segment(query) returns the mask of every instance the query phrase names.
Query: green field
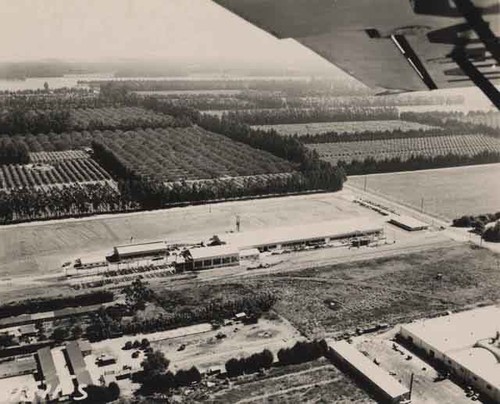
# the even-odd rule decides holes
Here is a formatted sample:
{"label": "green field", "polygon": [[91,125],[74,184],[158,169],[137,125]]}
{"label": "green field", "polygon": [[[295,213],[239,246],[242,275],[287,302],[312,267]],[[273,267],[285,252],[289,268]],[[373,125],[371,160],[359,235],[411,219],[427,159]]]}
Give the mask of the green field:
{"label": "green field", "polygon": [[[489,164],[487,165],[471,166],[410,172],[406,172],[382,174],[375,174],[366,176],[366,182],[367,190],[414,207],[420,209],[423,200],[424,212],[450,220],[460,216],[468,214],[474,215],[495,212],[500,210],[500,191],[499,187],[500,169],[500,164]],[[353,176],[348,178],[348,184],[363,189],[365,181],[365,176]]]}
{"label": "green field", "polygon": [[261,125],[251,126],[255,129],[269,130],[274,129],[281,135],[296,135],[300,136],[309,135],[313,135],[330,132],[345,133],[376,132],[380,132],[398,130],[406,131],[415,130],[427,130],[433,127],[413,122],[402,121],[398,120],[371,120],[369,121],[339,122],[326,122],[308,123],[290,124],[268,125]]}

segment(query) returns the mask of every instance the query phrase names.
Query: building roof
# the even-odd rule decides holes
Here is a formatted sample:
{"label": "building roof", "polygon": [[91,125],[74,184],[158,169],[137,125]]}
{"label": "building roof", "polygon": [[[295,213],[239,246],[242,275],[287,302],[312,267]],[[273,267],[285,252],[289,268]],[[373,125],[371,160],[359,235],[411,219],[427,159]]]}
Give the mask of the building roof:
{"label": "building roof", "polygon": [[52,395],[57,387],[58,387],[60,382],[55,366],[52,354],[50,347],[45,347],[38,350],[37,353],[41,369],[45,383],[48,387],[50,385],[51,389],[48,395]]}
{"label": "building roof", "polygon": [[92,347],[91,343],[87,340],[79,340],[78,343],[79,347],[82,352],[87,352],[92,351]]}
{"label": "building roof", "polygon": [[116,253],[120,256],[127,256],[141,254],[151,254],[164,251],[168,248],[164,241],[157,241],[155,242],[146,243],[138,244],[134,244],[119,246],[114,247]]}
{"label": "building roof", "polygon": [[486,349],[477,347],[479,348],[471,348],[449,353],[448,357],[477,377],[482,379],[487,383],[500,390],[500,364],[494,354]]}
{"label": "building roof", "polygon": [[26,324],[28,325],[23,325],[19,327],[19,331],[21,335],[37,334],[37,330],[34,324]]}
{"label": "building roof", "polygon": [[66,350],[70,363],[79,385],[89,385],[93,384],[89,373],[86,367],[83,356],[77,341],[70,341],[66,346]]}
{"label": "building roof", "polygon": [[376,365],[368,358],[352,345],[343,340],[331,344],[330,346],[334,352],[348,362],[353,367],[385,393],[388,397],[397,398],[409,393],[409,389],[405,387],[380,367]]}
{"label": "building roof", "polygon": [[12,360],[7,361],[0,364],[0,379],[24,374],[33,373],[37,370],[37,364],[35,359],[32,354],[30,356],[23,358]]}
{"label": "building roof", "polygon": [[479,340],[494,337],[500,328],[500,307],[494,306],[485,307],[436,318],[416,321],[412,323],[401,326],[401,329],[404,329],[434,348],[436,352],[446,353],[452,351],[471,347]]}
{"label": "building roof", "polygon": [[360,217],[354,219],[331,221],[292,226],[269,228],[245,232],[224,235],[224,240],[230,244],[242,248],[252,248],[269,245],[277,244],[298,242],[330,237],[331,238],[337,238],[354,236],[360,233],[372,233],[384,230],[382,220],[371,217]]}
{"label": "building roof", "polygon": [[193,260],[206,259],[221,257],[233,255],[238,255],[238,250],[236,247],[229,245],[221,245],[217,246],[193,248],[189,250],[190,255]]}
{"label": "building roof", "polygon": [[494,306],[485,307],[427,320],[423,320],[400,327],[428,344],[434,351],[444,354],[462,367],[484,380],[491,385],[500,388],[500,364],[494,354],[494,350],[499,351],[498,346],[490,351],[486,348],[474,347],[478,342],[488,341],[496,336],[500,328],[500,307]]}
{"label": "building roof", "polygon": [[409,216],[401,215],[393,215],[389,221],[396,224],[399,224],[405,227],[412,229],[420,229],[429,227],[430,226],[426,223]]}
{"label": "building roof", "polygon": [[260,255],[260,251],[256,248],[251,248],[249,249],[244,249],[240,251],[240,256],[244,256],[243,257],[247,256],[251,256]]}

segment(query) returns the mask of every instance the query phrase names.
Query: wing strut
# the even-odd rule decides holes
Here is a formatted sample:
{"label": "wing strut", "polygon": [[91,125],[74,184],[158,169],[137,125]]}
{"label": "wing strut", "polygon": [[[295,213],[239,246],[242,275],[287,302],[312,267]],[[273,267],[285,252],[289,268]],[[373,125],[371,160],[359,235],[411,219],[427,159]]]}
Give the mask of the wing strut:
{"label": "wing strut", "polygon": [[500,93],[496,87],[491,83],[467,57],[464,47],[458,45],[452,52],[450,56],[470,79],[490,100],[494,104],[499,111],[500,109]]}

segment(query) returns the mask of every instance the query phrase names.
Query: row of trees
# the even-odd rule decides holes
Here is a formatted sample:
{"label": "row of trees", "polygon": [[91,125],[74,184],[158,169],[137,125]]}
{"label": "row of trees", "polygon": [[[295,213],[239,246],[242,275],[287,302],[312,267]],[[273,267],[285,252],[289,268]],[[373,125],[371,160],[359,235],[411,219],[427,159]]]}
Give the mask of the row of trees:
{"label": "row of trees", "polygon": [[59,310],[68,307],[77,307],[101,304],[113,301],[114,295],[111,291],[96,291],[72,296],[65,296],[50,298],[44,298],[30,299],[3,304],[0,308],[0,318],[15,316],[25,314]]}
{"label": "row of trees", "polygon": [[435,156],[413,155],[407,159],[402,159],[398,157],[377,160],[372,157],[368,157],[361,161],[355,159],[349,162],[346,162],[342,160],[338,162],[338,166],[342,168],[349,175],[358,175],[402,171],[412,171],[435,168],[451,167],[468,165],[496,163],[500,162],[500,153],[496,152],[485,151],[472,155],[465,155],[450,153],[445,155]]}
{"label": "row of trees", "polygon": [[24,164],[28,163],[30,159],[29,155],[29,151],[27,145],[23,142],[3,135],[0,139],[0,165],[9,164]]}
{"label": "row of trees", "polygon": [[[454,135],[458,133],[450,131],[445,128],[434,128],[430,129],[409,130],[407,131],[399,129],[380,131],[374,132],[368,131],[352,133],[348,132],[327,132],[318,134],[294,135],[298,140],[305,144],[332,143],[337,143],[361,141],[388,140],[393,139],[424,138]],[[471,134],[471,132],[466,132],[465,134]]]}
{"label": "row of trees", "polygon": [[231,111],[223,114],[222,118],[243,122],[249,125],[269,125],[282,124],[303,123],[326,122],[361,121],[384,120],[394,120],[399,119],[399,111],[394,107],[367,108],[359,107],[353,107],[337,108],[333,109],[317,107],[317,108],[293,108],[279,109]]}
{"label": "row of trees", "polygon": [[300,341],[290,348],[283,348],[279,350],[277,355],[280,363],[283,365],[297,364],[315,360],[323,356],[326,356],[328,352],[328,344],[324,339],[319,341]]}
{"label": "row of trees", "polygon": [[141,299],[142,304],[146,299],[165,309],[165,313],[158,317],[141,320],[134,317],[133,321],[122,320],[123,316],[131,316],[135,310],[142,308],[136,306],[136,299],[131,300],[131,305],[115,309],[111,307],[97,311],[90,316],[90,323],[86,330],[87,337],[92,341],[98,341],[121,335],[132,335],[159,331],[206,322],[211,322],[233,317],[240,312],[245,312],[250,317],[258,318],[263,313],[269,310],[276,302],[276,296],[270,293],[263,292],[232,299],[213,299],[191,306],[173,307],[169,299],[156,295],[148,288],[147,297]]}
{"label": "row of trees", "polygon": [[225,367],[227,373],[229,377],[234,377],[239,376],[243,374],[251,374],[256,372],[262,369],[269,369],[272,365],[274,360],[274,356],[272,352],[266,349],[259,353],[256,353],[248,357],[239,359],[233,358],[226,362]]}
{"label": "row of trees", "polygon": [[29,188],[13,189],[8,191],[0,190],[0,224],[41,219],[72,217],[98,213],[102,213],[133,210],[139,208],[136,203],[122,196],[119,191],[107,184],[96,183],[92,184],[56,186],[46,189],[37,189]]}
{"label": "row of trees", "polygon": [[498,220],[494,225],[486,228],[482,236],[484,240],[491,242],[500,242],[500,223]]}
{"label": "row of trees", "polygon": [[201,381],[201,374],[198,369],[194,366],[187,370],[180,369],[175,374],[170,371],[167,372],[170,362],[161,351],[150,351],[141,365],[143,369],[138,375],[134,376],[135,380],[141,383],[140,395],[150,395],[156,393],[166,393],[175,388],[190,385]]}
{"label": "row of trees", "polygon": [[485,225],[491,222],[496,221],[500,219],[500,211],[495,213],[483,214],[472,216],[474,215],[465,215],[455,219],[451,222],[454,227],[480,228],[484,229]]}
{"label": "row of trees", "polygon": [[32,110],[21,108],[5,109],[0,115],[0,133],[7,134],[47,133],[51,132],[55,132],[59,133],[70,130],[71,126],[71,115],[69,109]]}

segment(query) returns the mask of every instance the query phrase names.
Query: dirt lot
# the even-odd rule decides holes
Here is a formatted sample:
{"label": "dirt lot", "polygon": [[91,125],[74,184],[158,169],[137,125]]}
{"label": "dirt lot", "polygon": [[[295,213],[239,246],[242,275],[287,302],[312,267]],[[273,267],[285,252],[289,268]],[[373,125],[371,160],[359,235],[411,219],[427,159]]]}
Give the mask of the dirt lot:
{"label": "dirt lot", "polygon": [[491,302],[500,298],[500,257],[487,250],[467,245],[457,244],[450,246],[413,253],[333,265],[302,271],[291,272],[241,280],[244,285],[271,290],[280,297],[274,309],[307,335],[321,337],[366,325],[385,322],[394,323],[427,316],[431,313],[455,309],[484,302]]}
{"label": "dirt lot", "polygon": [[231,202],[158,211],[118,215],[112,215],[74,220],[55,221],[0,227],[0,277],[4,277],[31,274],[54,273],[60,270],[60,265],[69,259],[92,253],[106,254],[116,245],[129,243],[132,236],[134,242],[138,242],[165,239],[169,241],[200,241],[214,234],[222,234],[235,229],[236,215],[240,216],[242,231],[275,226],[296,225],[368,215],[372,213],[350,202],[344,191],[335,193],[319,194]]}
{"label": "dirt lot", "polygon": [[[368,355],[369,358],[377,360],[382,368],[389,372],[406,387],[410,387],[411,374],[414,373],[414,379],[412,397],[412,403],[419,404],[429,404],[433,403],[448,404],[453,404],[470,403],[471,399],[466,396],[464,391],[450,380],[444,380],[437,382],[433,380],[438,376],[438,372],[425,362],[397,343],[398,352],[392,349],[394,342],[389,339],[396,333],[392,331],[388,333],[372,336],[355,338],[353,342],[360,351]],[[408,356],[412,357],[408,361]]]}
{"label": "dirt lot", "polygon": [[415,208],[420,209],[422,202],[424,198],[424,211],[439,217],[445,218],[449,221],[462,215],[470,214],[475,215],[485,213],[492,213],[500,210],[500,190],[498,186],[498,179],[500,175],[500,164],[471,166],[384,174],[376,174],[365,176],[353,176],[348,178],[348,184],[363,189],[366,180],[367,190],[384,196],[389,199],[402,202]]}
{"label": "dirt lot", "polygon": [[271,369],[269,373],[264,376],[244,379],[235,383],[228,388],[211,395],[209,402],[226,403],[247,403],[252,402],[281,403],[285,402],[294,403],[307,402],[334,403],[370,403],[374,402],[349,379],[325,359],[321,359],[314,362]]}

